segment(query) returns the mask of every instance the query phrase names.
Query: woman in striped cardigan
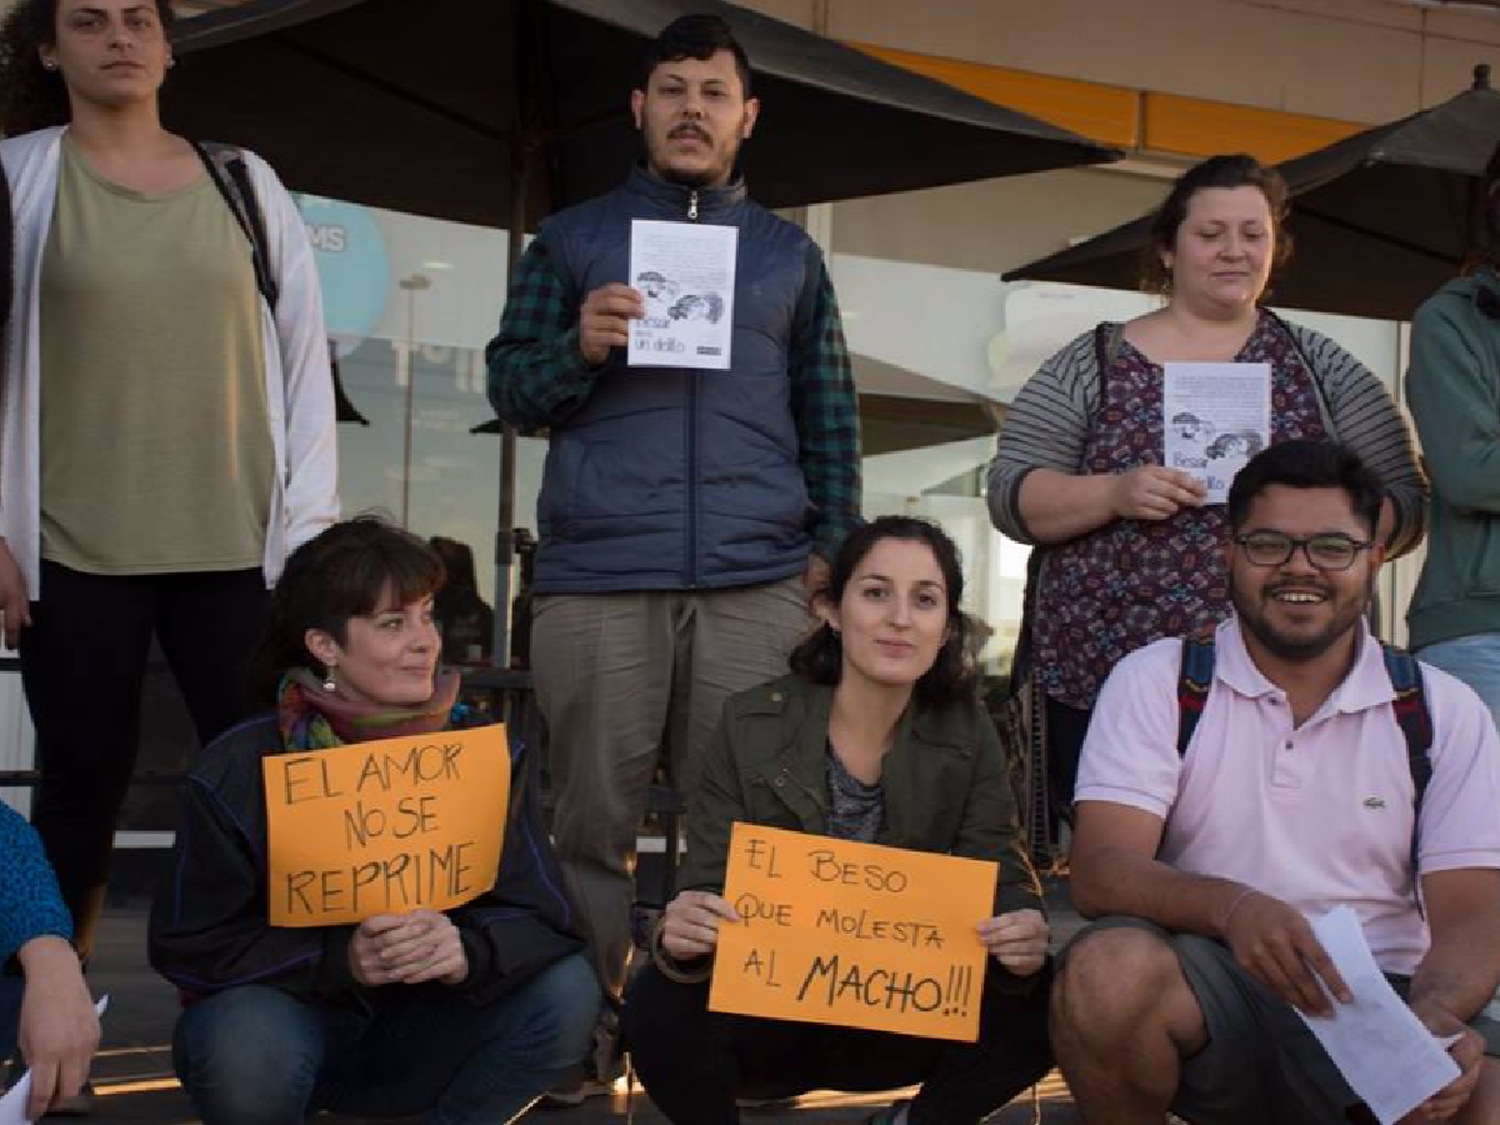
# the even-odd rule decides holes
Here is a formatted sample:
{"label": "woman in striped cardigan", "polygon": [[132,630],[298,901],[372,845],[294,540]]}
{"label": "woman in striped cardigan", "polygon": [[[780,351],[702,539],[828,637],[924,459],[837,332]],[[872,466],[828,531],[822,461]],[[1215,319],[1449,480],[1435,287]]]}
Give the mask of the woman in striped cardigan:
{"label": "woman in striped cardigan", "polygon": [[1414,458],[1409,430],[1380,381],[1351,355],[1317,332],[1287,322],[1261,306],[1271,272],[1288,257],[1287,188],[1279,174],[1246,155],[1214,156],[1182,175],[1154,217],[1143,282],[1165,297],[1162,307],[1124,324],[1103,323],[1057,352],[1027,383],[1009,410],[989,475],[988,502],[996,528],[1014,540],[1043,548],[1027,603],[1032,669],[1045,699],[1048,777],[1057,805],[1070,801],[1078,754],[1098,689],[1119,658],[1160,637],[1189,634],[1226,616],[1230,607],[1220,547],[1225,531],[1223,504],[1210,503],[1198,478],[1165,465],[1164,365],[1178,362],[1267,364],[1271,381],[1271,443],[1302,437],[1347,443],[1381,478],[1388,492],[1379,530],[1393,556],[1409,551],[1422,537],[1428,489]]}

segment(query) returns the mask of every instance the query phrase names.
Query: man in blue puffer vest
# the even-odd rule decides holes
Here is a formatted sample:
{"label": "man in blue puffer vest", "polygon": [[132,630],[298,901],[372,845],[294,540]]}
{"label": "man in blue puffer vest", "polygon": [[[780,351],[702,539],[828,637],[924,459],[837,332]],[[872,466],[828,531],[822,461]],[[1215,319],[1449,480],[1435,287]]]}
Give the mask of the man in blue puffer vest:
{"label": "man in blue puffer vest", "polygon": [[[629,955],[635,838],[659,761],[685,798],[695,791],[702,755],[727,695],[785,672],[787,654],[808,626],[807,598],[860,509],[859,445],[856,398],[834,293],[820,251],[804,232],[751,201],[736,166],[741,143],[751,135],[759,110],[745,53],[718,16],[684,16],[652,42],[630,107],[646,153],[619,189],[552,217],[527,250],[512,281],[500,333],[488,348],[490,398],[500,416],[526,432],[550,431],[550,445],[539,503],[532,634],[534,681],[551,736],[556,848],[586,921],[606,989],[619,998]],[[627,284],[632,224],[636,218],[733,226],[738,233],[730,370],[626,366],[629,321],[645,315],[645,297]]]}

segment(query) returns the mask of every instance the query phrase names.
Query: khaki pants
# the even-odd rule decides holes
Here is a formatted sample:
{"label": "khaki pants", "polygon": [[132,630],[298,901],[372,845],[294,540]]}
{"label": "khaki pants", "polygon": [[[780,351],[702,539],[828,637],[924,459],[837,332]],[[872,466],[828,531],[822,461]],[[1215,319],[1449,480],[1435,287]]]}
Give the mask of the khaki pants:
{"label": "khaki pants", "polygon": [[663,763],[679,793],[691,804],[705,751],[728,695],[786,673],[788,654],[811,626],[801,576],[770,584],[729,590],[538,596],[533,605],[533,674],[538,703],[549,727],[551,771],[557,797],[553,831],[556,851],[583,919],[604,984],[614,998],[622,994],[631,945],[630,928],[636,838],[657,764]]}

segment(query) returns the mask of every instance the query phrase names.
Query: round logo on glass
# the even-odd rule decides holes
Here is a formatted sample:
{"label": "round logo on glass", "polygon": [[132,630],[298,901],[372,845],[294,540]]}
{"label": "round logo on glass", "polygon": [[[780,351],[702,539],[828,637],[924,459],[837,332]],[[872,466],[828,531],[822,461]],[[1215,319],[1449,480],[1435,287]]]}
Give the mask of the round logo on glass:
{"label": "round logo on glass", "polygon": [[390,263],[384,236],[371,211],[356,204],[309,195],[298,195],[297,202],[315,252],[329,335],[344,339],[368,337],[381,321],[391,286]]}

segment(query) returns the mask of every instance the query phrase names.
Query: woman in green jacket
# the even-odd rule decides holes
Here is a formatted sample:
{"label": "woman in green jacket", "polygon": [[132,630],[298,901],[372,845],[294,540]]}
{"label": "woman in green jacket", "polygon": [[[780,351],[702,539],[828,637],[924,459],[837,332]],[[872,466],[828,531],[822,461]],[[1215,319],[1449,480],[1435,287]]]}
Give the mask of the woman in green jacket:
{"label": "woman in green jacket", "polygon": [[[789,1095],[816,1088],[874,1090],[921,1083],[917,1099],[876,1115],[880,1122],[977,1122],[1040,1077],[1050,1068],[1044,974],[1048,937],[1038,883],[1018,839],[1014,807],[996,734],[975,693],[961,569],[954,543],[933,523],[902,517],[883,517],[849,535],[816,602],[825,624],[792,654],[792,675],[729,698],[689,820],[689,850],[678,896],[669,904],[653,936],[653,960],[631,986],[623,1021],[636,1069],[653,1100],[673,1122],[736,1123],[736,1097]],[[915,850],[997,861],[996,915],[976,922],[978,936],[991,953],[977,1043],[958,1043],[864,1030],[709,1013],[708,984],[720,926],[738,919],[722,893],[731,825],[737,821]]]}

